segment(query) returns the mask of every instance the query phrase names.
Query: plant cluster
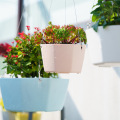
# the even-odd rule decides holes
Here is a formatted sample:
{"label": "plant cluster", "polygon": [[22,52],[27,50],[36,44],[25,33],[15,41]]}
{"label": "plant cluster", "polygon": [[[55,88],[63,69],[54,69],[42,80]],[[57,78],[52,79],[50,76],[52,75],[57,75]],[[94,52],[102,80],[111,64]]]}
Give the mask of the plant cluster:
{"label": "plant cluster", "polygon": [[92,7],[95,8],[91,13],[92,15],[92,22],[94,22],[96,23],[92,26],[95,31],[97,32],[98,28],[98,26],[103,26],[103,28],[104,28],[109,25],[120,25],[120,0],[98,0],[97,4]]}
{"label": "plant cluster", "polygon": [[[7,68],[7,74],[14,74],[17,78],[19,74],[22,77],[38,77],[38,73],[40,69],[41,73],[41,77],[48,77],[46,78],[53,77],[57,77],[57,74],[55,73],[47,73],[44,71],[42,58],[41,53],[40,44],[43,37],[42,33],[41,33],[39,28],[35,27],[35,31],[33,35],[30,35],[30,33],[26,34],[24,32],[20,33],[19,32],[19,37],[16,37],[15,40],[16,43],[13,42],[11,43],[16,45],[9,47],[8,52],[9,52],[8,55],[4,56],[6,57],[6,60],[3,62],[8,64],[7,65],[5,68]],[[30,30],[30,26],[27,26],[28,31]],[[40,63],[40,67],[39,69],[39,65]]]}
{"label": "plant cluster", "polygon": [[[40,28],[36,27],[35,26],[35,30],[34,34],[31,35],[29,32],[30,28],[30,26],[26,26],[28,30],[28,34],[26,34],[23,32],[18,34],[20,35],[15,38],[15,42],[16,43],[12,42],[13,46],[9,46],[7,50],[7,55],[5,56],[6,58],[4,62],[5,63],[7,63],[7,66],[3,68],[7,68],[7,74],[14,74],[17,78],[19,74],[22,77],[38,77],[38,72],[41,71],[41,77],[48,77],[46,78],[53,77],[57,77],[57,74],[55,73],[46,73],[44,70],[42,58],[41,53],[40,43],[53,44],[75,44],[81,42],[79,41],[86,43],[87,42],[86,35],[83,29],[79,27],[79,28],[72,25],[66,25],[61,27],[56,25],[52,25],[51,21],[50,23],[49,21],[49,26],[41,31],[40,32]],[[40,67],[39,69],[39,65],[40,63]]]}
{"label": "plant cluster", "polygon": [[84,31],[81,27],[76,27],[73,25],[65,25],[61,27],[58,25],[53,25],[50,21],[48,26],[49,27],[47,27],[44,29],[43,30],[44,40],[43,38],[43,43],[50,44],[75,44],[80,42],[80,41],[85,43],[85,45],[87,41],[85,32]]}
{"label": "plant cluster", "polygon": [[6,43],[5,44],[1,43],[0,46],[0,56],[6,57],[7,53],[8,55],[9,49],[11,46],[10,44]]}

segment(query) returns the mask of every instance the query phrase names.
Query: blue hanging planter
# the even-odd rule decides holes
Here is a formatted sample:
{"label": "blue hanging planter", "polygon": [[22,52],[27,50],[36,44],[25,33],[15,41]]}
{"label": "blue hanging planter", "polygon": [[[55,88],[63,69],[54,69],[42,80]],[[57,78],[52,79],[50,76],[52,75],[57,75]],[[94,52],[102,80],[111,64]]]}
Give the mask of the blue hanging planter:
{"label": "blue hanging planter", "polygon": [[22,111],[26,112],[43,111],[59,111],[63,108],[66,95],[69,81],[68,79],[49,78],[41,78],[42,82],[41,80],[40,82],[38,78],[1,78],[0,81],[1,89],[4,105],[6,110],[13,111],[17,111],[22,112]]}

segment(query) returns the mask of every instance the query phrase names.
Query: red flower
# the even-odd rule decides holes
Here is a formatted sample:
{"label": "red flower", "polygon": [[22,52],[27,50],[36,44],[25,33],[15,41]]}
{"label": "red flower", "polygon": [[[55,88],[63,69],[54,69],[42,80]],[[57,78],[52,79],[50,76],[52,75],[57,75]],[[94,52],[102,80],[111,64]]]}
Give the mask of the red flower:
{"label": "red flower", "polygon": [[11,55],[11,57],[14,57],[14,55]]}
{"label": "red flower", "polygon": [[15,41],[18,43],[19,43],[19,40]]}
{"label": "red flower", "polygon": [[2,42],[0,45],[0,55],[4,57],[5,54],[5,57],[8,53],[7,50],[11,48],[9,47],[13,47],[7,43],[3,44]]}
{"label": "red flower", "polygon": [[22,35],[22,39],[25,39],[24,35],[23,37]]}
{"label": "red flower", "polygon": [[18,62],[15,62],[15,64],[18,64]]}
{"label": "red flower", "polygon": [[17,55],[15,56],[13,56],[17,58],[19,56]]}
{"label": "red flower", "polygon": [[37,31],[41,30],[39,29],[41,28],[37,27]]}
{"label": "red flower", "polygon": [[15,41],[18,43],[22,43],[23,42],[19,40]]}
{"label": "red flower", "polygon": [[30,35],[30,33],[27,34]]}
{"label": "red flower", "polygon": [[9,52],[13,49],[7,49],[9,50],[5,50],[8,52]]}
{"label": "red flower", "polygon": [[30,26],[26,26],[28,30],[30,30]]}
{"label": "red flower", "polygon": [[18,33],[19,35],[23,35],[24,34],[24,30],[22,33]]}
{"label": "red flower", "polygon": [[3,56],[6,58],[9,56],[5,55]]}
{"label": "red flower", "polygon": [[15,41],[11,42],[13,45],[14,42]]}
{"label": "red flower", "polygon": [[18,45],[15,46],[18,48]]}

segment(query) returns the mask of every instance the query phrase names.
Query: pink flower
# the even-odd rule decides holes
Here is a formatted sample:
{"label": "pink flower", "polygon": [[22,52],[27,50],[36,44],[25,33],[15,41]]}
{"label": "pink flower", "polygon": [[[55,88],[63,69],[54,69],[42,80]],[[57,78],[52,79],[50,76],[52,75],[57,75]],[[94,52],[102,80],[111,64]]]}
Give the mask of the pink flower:
{"label": "pink flower", "polygon": [[14,57],[14,55],[11,55],[11,57]]}
{"label": "pink flower", "polygon": [[26,25],[28,26],[26,26],[28,30],[30,30],[30,26]]}
{"label": "pink flower", "polygon": [[39,29],[41,28],[37,27],[37,31],[41,30]]}
{"label": "pink flower", "polygon": [[15,56],[13,56],[17,58],[19,56],[17,55]]}
{"label": "pink flower", "polygon": [[37,27],[33,27],[36,29],[37,31]]}
{"label": "pink flower", "polygon": [[6,58],[9,56],[5,55],[3,56]]}
{"label": "pink flower", "polygon": [[14,44],[14,40],[13,42],[10,43]]}
{"label": "pink flower", "polygon": [[5,50],[8,52],[9,52],[13,49],[7,49],[9,50]]}
{"label": "pink flower", "polygon": [[18,33],[19,35],[23,35],[24,34],[24,30],[22,33]]}

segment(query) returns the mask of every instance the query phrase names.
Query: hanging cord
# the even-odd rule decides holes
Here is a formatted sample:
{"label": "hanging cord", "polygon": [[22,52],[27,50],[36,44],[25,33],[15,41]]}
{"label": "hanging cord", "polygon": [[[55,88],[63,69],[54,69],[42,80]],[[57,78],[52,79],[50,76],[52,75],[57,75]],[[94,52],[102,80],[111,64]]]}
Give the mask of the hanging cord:
{"label": "hanging cord", "polygon": [[53,1],[54,0],[51,0],[51,2],[49,10],[49,14],[50,14]]}
{"label": "hanging cord", "polygon": [[[91,28],[92,20],[92,16],[90,14],[90,19],[88,23],[87,24],[87,29]],[[94,6],[95,0],[93,0],[93,5],[91,5]],[[92,7],[91,12],[93,9],[93,7]]]}
{"label": "hanging cord", "polygon": [[[53,1],[54,0],[51,0],[50,6],[48,10],[48,14],[49,14],[48,16],[46,13],[45,7],[43,7],[45,13],[46,19],[48,17],[49,19],[49,16],[50,14]],[[43,3],[43,0],[40,1]]]}
{"label": "hanging cord", "polygon": [[[40,59],[38,62],[39,65],[38,70],[39,81],[41,82],[42,80],[41,81],[40,69]],[[51,8],[53,1],[54,0],[51,0],[49,11],[49,16],[50,14]],[[46,12],[44,7],[43,6],[45,13],[46,17],[50,17],[46,15]],[[38,55],[40,55],[39,51],[40,52],[39,50]],[[40,1],[43,3],[43,0]],[[40,48],[41,50],[41,45]]]}
{"label": "hanging cord", "polygon": [[65,1],[65,26],[66,24],[66,0]]}
{"label": "hanging cord", "polygon": [[[76,7],[75,2],[74,0],[73,0],[75,13],[76,21],[76,25],[78,22],[77,17],[77,13],[76,9],[75,5]],[[82,48],[82,43],[81,39],[79,35],[79,29],[78,32],[78,37],[80,38],[81,50]]]}
{"label": "hanging cord", "polygon": [[24,11],[25,11],[25,7],[23,6],[22,14],[21,15],[20,19],[18,23],[17,32],[16,34],[18,35],[18,31],[22,20]]}
{"label": "hanging cord", "polygon": [[[38,69],[38,74],[40,83],[42,80],[41,81],[40,70],[41,70],[40,66],[40,62],[41,58],[38,63],[39,64]],[[40,55],[40,53],[37,54]],[[41,49],[41,48],[40,47],[40,49]]]}
{"label": "hanging cord", "polygon": [[[22,20],[24,11],[25,11],[25,7],[23,7],[22,14],[21,13],[20,21],[18,23],[17,33],[18,35],[18,31]],[[40,60],[38,63],[39,68],[38,66],[38,71],[39,81],[41,81],[40,70]],[[27,24],[28,22],[28,11],[26,9],[27,13],[27,18],[26,16],[27,20]],[[40,53],[37,54],[40,55]]]}

